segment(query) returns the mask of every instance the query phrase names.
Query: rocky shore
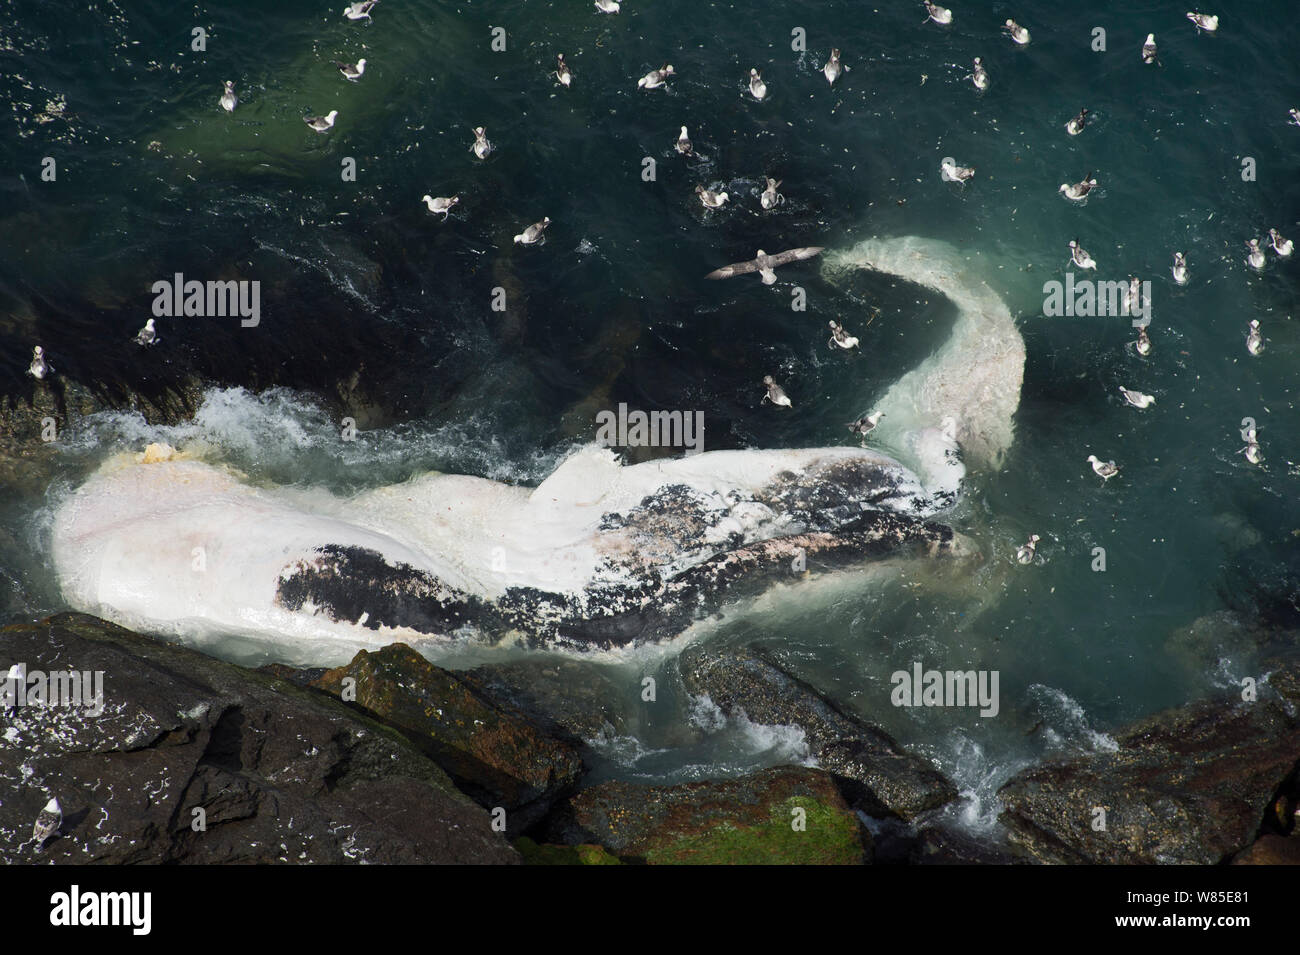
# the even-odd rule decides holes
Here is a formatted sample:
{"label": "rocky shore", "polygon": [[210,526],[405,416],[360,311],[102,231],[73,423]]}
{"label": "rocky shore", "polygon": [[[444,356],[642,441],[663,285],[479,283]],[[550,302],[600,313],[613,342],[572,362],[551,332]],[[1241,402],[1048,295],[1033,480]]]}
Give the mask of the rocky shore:
{"label": "rocky shore", "polygon": [[[687,651],[681,666],[684,689],[752,722],[798,727],[817,766],[782,766],[725,779],[656,786],[587,779],[587,741],[624,724],[610,687],[593,682],[574,692],[570,660],[491,664],[458,674],[439,668],[402,643],[365,653],[336,669],[243,668],[77,613],[0,629],[0,670],[21,662],[28,672],[102,672],[103,709],[33,703],[5,710],[0,738],[0,859],[8,863],[327,863],[634,864],[1275,863],[1300,861],[1296,814],[1300,793],[1300,664],[1276,660],[1253,700],[1211,698],[1144,719],[1114,734],[1117,749],[1026,769],[1000,789],[1006,842],[986,845],[945,826],[943,808],[957,798],[956,789],[933,766],[791,673],[762,648]],[[49,798],[58,798],[63,817],[58,832],[37,846],[32,824]]]}

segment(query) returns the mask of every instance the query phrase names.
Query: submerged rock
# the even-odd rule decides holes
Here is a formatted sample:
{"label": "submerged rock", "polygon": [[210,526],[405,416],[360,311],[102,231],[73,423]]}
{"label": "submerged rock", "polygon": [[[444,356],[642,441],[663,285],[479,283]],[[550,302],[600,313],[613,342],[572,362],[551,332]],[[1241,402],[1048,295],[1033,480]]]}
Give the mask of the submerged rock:
{"label": "submerged rock", "polygon": [[574,785],[582,772],[582,761],[574,745],[552,738],[524,718],[493,703],[474,684],[436,666],[408,646],[398,643],[374,652],[360,651],[348,665],[324,672],[309,685],[339,696],[347,679],[355,680],[355,704],[385,723],[401,730],[486,808],[504,807],[508,833],[520,834],[540,818],[558,796]]}
{"label": "submerged rock", "polygon": [[598,739],[608,735],[624,735],[627,731],[630,707],[619,707],[616,702],[636,696],[627,688],[619,686],[598,666],[585,661],[549,657],[501,664],[488,664],[477,667],[465,674],[465,678],[498,705],[520,711],[550,735],[564,737],[574,741]]}
{"label": "submerged rock", "polygon": [[770,725],[791,725],[803,729],[811,754],[821,767],[835,774],[854,805],[871,815],[892,815],[909,820],[922,812],[943,805],[956,797],[956,787],[926,761],[903,750],[889,734],[839,707],[780,666],[768,653],[756,647],[720,652],[707,652],[684,655],[681,668],[684,685],[693,694],[706,695],[727,715],[741,712],[752,722]]}
{"label": "submerged rock", "polygon": [[[1274,672],[1254,703],[1235,698],[1201,701],[1140,720],[1117,735],[1118,749],[1027,770],[1006,782],[999,794],[1005,808],[1001,816],[1014,846],[1035,861],[1055,863],[1170,864],[1218,864],[1255,838],[1289,779],[1293,789],[1300,748],[1300,671],[1294,663]],[[1273,851],[1276,845],[1269,839],[1254,853],[1258,858]],[[1093,828],[1098,809],[1105,809],[1105,829]]]}
{"label": "submerged rock", "polygon": [[[320,694],[275,677],[219,661],[192,650],[142,636],[87,615],[60,614],[43,621],[0,628],[0,676],[20,662],[28,675],[63,671],[102,672],[102,714],[94,715],[95,706],[41,705],[31,702],[7,711],[0,746],[0,861],[11,863],[515,863],[519,856],[492,827],[489,815],[456,788],[442,770],[397,733]],[[51,797],[62,806],[62,825],[38,853],[29,841],[34,819]]]}
{"label": "submerged rock", "polygon": [[513,844],[520,853],[525,865],[619,865],[624,864],[617,858],[598,845],[584,845],[570,846],[547,844],[540,845],[528,837],[522,837]]}
{"label": "submerged rock", "polygon": [[734,779],[689,783],[675,786],[651,787],[615,782],[600,784],[571,797],[549,821],[550,836],[559,843],[601,845],[624,861],[657,864],[858,864],[869,861],[870,837],[853,811],[847,806],[829,774],[812,768],[777,767]]}

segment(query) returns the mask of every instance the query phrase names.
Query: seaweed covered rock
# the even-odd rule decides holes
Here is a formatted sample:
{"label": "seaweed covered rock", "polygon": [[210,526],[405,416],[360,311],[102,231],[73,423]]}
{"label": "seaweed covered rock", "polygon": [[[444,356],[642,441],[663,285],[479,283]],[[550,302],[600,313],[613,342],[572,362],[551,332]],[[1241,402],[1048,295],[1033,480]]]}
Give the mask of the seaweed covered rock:
{"label": "seaweed covered rock", "polygon": [[327,671],[309,685],[349,700],[376,718],[402,731],[456,780],[459,785],[485,807],[505,809],[506,832],[518,836],[541,817],[557,797],[573,786],[582,772],[582,760],[573,744],[550,737],[519,713],[497,706],[469,681],[434,665],[405,644],[394,644],[374,652],[362,651],[347,665]]}
{"label": "seaweed covered rock", "polygon": [[598,844],[626,862],[654,864],[861,864],[869,859],[870,837],[853,811],[847,806],[829,773],[807,768],[777,767],[734,779],[688,783],[674,786],[652,787],[616,782],[602,783],[572,796],[548,822],[551,839],[571,845]]}
{"label": "seaweed covered rock", "polygon": [[[0,628],[0,677],[18,665],[23,675],[9,685],[60,687],[40,703],[25,691],[6,702],[0,754],[0,861],[24,863],[515,863],[519,854],[492,828],[490,815],[457,790],[445,773],[400,734],[315,691],[132,632],[84,614],[60,614],[43,621]],[[62,808],[61,826],[41,845],[32,841],[33,821],[52,797]],[[81,674],[73,694],[72,672]]]}
{"label": "seaweed covered rock", "polygon": [[804,730],[811,754],[820,766],[839,777],[852,803],[870,815],[896,816],[909,821],[922,812],[943,805],[956,797],[955,787],[928,762],[903,750],[887,732],[840,708],[786,670],[763,649],[753,648],[692,654],[682,660],[682,676],[687,690],[696,695],[707,695],[727,716],[741,711],[751,722],[772,725],[792,725]]}

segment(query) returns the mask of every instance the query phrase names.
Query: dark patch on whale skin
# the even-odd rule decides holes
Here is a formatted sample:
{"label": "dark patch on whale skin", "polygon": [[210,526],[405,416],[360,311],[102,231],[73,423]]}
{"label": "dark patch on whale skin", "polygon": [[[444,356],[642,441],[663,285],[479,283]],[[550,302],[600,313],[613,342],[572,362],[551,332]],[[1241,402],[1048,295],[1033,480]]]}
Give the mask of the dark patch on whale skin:
{"label": "dark patch on whale skin", "polygon": [[534,646],[563,647],[580,650],[614,649],[677,637],[692,621],[703,617],[724,592],[728,600],[756,596],[777,580],[795,581],[799,575],[791,568],[792,560],[802,552],[809,570],[831,570],[910,549],[923,549],[932,555],[951,553],[955,535],[950,527],[886,512],[872,511],[861,514],[851,528],[835,532],[812,532],[759,541],[718,554],[665,581],[656,576],[642,586],[589,589],[578,597],[544,592],[533,588],[511,588],[497,604],[503,616],[525,635],[525,641]]}
{"label": "dark patch on whale skin", "polygon": [[291,611],[300,611],[309,603],[335,621],[357,623],[368,614],[362,626],[375,631],[382,627],[407,627],[420,632],[445,634],[469,623],[484,625],[493,615],[490,606],[477,597],[455,590],[433,576],[402,562],[390,563],[379,551],[357,546],[326,545],[315,549],[312,559],[298,561],[283,571],[277,584],[276,603]]}
{"label": "dark patch on whale skin", "polygon": [[[850,458],[843,460],[834,460],[818,467],[806,469],[802,472],[783,471],[768,485],[755,495],[755,500],[813,530],[831,530],[848,525],[865,511],[872,510],[893,501],[900,501],[898,481],[899,470],[868,459]],[[929,506],[930,500],[914,497],[910,502],[911,509],[919,512]]]}

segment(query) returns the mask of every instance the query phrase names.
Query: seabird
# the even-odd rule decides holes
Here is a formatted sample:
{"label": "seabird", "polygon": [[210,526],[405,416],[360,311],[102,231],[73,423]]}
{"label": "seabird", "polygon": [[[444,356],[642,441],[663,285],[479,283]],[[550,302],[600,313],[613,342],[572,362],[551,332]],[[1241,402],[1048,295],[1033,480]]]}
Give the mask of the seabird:
{"label": "seabird", "polygon": [[1246,340],[1247,351],[1253,356],[1258,356],[1263,350],[1264,345],[1262,336],[1259,330],[1260,324],[1258,320],[1252,320],[1249,325],[1249,330]]}
{"label": "seabird", "polygon": [[841,348],[847,350],[859,346],[859,339],[847,334],[842,325],[831,319],[829,326],[831,330],[832,336],[828,341],[828,345],[837,345]]}
{"label": "seabird", "polygon": [[1177,284],[1184,285],[1188,282],[1188,274],[1184,252],[1174,252],[1174,262],[1171,271],[1173,277]]}
{"label": "seabird", "polygon": [[615,0],[595,0],[595,6],[600,12],[608,14],[615,14],[619,13],[621,4]]}
{"label": "seabird", "polygon": [[42,346],[38,345],[33,348],[33,358],[28,369],[28,373],[38,380],[42,380],[49,374],[53,372],[52,367],[46,362]]}
{"label": "seabird", "polygon": [[675,147],[678,153],[684,155],[690,155],[692,151],[692,145],[688,135],[686,126],[682,126],[679,136],[676,142]]}
{"label": "seabird", "polygon": [[1249,250],[1247,262],[1250,267],[1258,271],[1263,269],[1266,263],[1265,255],[1260,246],[1258,239],[1253,238],[1245,242]]}
{"label": "seabird", "polygon": [[1097,185],[1097,180],[1087,173],[1082,181],[1074,184],[1062,184],[1057,191],[1073,201],[1081,201],[1085,199],[1093,188]]}
{"label": "seabird", "polygon": [[1141,288],[1141,281],[1136,277],[1130,276],[1128,289],[1125,294],[1124,305],[1126,311],[1131,315],[1136,314],[1139,310],[1142,303]]}
{"label": "seabird", "polygon": [[1289,111],[1289,115],[1291,119],[1290,125],[1295,125],[1300,126],[1300,108],[1291,108]]}
{"label": "seabird", "polygon": [[745,262],[734,263],[714,271],[705,276],[706,279],[723,279],[752,272],[758,272],[762,278],[763,284],[770,285],[776,281],[775,268],[789,263],[814,257],[823,251],[824,247],[804,247],[790,250],[774,255],[768,255],[760,248],[755,259]]}
{"label": "seabird", "polygon": [[431,213],[442,213],[445,222],[448,217],[450,209],[460,201],[458,196],[444,197],[433,197],[427,194],[422,197],[422,201],[426,204]]}
{"label": "seabird", "polygon": [[728,194],[724,191],[719,192],[707,189],[702,185],[697,185],[695,191],[703,205],[707,208],[712,209],[720,208],[729,198]]}
{"label": "seabird", "polygon": [[369,19],[371,10],[378,0],[358,0],[358,2],[351,3],[344,11],[345,16],[351,20]]}
{"label": "seabird", "polygon": [[554,74],[558,82],[566,88],[571,85],[572,77],[571,70],[565,62],[563,52],[557,55],[557,68]]}
{"label": "seabird", "polygon": [[1032,534],[1026,544],[1017,549],[1016,556],[1017,562],[1021,564],[1029,564],[1034,560],[1037,544],[1040,539],[1039,535]]}
{"label": "seabird", "polygon": [[220,100],[220,105],[228,112],[233,112],[238,104],[238,98],[235,92],[233,81],[227,80],[224,84],[224,90]]}
{"label": "seabird", "polygon": [[473,129],[475,140],[470,149],[480,160],[485,159],[490,154],[494,147],[487,139],[485,133],[485,128],[480,126]]}
{"label": "seabird", "polygon": [[973,167],[965,167],[957,166],[951,158],[944,158],[941,163],[941,173],[944,181],[957,182],[963,183],[973,177],[975,170]]}
{"label": "seabird", "polygon": [[347,80],[355,82],[364,74],[366,63],[366,58],[362,58],[357,61],[355,65],[340,61],[334,61],[334,65],[338,68],[339,71]]}
{"label": "seabird", "polygon": [[1144,409],[1152,405],[1155,401],[1154,397],[1135,390],[1131,390],[1119,385],[1119,390],[1128,404],[1139,409]]}
{"label": "seabird", "polygon": [[863,439],[863,444],[865,447],[865,436],[877,427],[880,421],[886,414],[881,411],[875,411],[858,419],[847,425],[848,429],[852,432],[861,435]]}
{"label": "seabird", "polygon": [[62,822],[62,814],[60,805],[57,798],[51,798],[38,815],[34,825],[31,839],[36,843],[36,850],[40,851],[44,843],[58,831]]}
{"label": "seabird", "polygon": [[653,70],[638,80],[638,88],[651,89],[657,88],[664,85],[669,76],[674,75],[675,71],[671,64],[666,64],[661,70]]}
{"label": "seabird", "polygon": [[1155,42],[1153,33],[1149,33],[1144,43],[1141,52],[1142,62],[1149,65],[1157,61],[1157,46]]}
{"label": "seabird", "polygon": [[1207,32],[1215,32],[1218,28],[1219,19],[1217,15],[1209,15],[1193,12],[1187,12],[1186,17],[1200,30]]}
{"label": "seabird", "polygon": [[548,217],[544,217],[541,221],[528,226],[522,233],[514,236],[513,239],[515,243],[529,245],[537,243],[543,236],[545,230],[552,221]]}
{"label": "seabird", "polygon": [[749,76],[749,90],[756,100],[761,100],[765,97],[767,90],[765,83],[763,82],[757,69],[751,68]]}
{"label": "seabird", "polygon": [[1135,349],[1139,355],[1145,357],[1149,355],[1151,350],[1151,344],[1148,332],[1146,327],[1141,327],[1139,331],[1138,339],[1134,343]]}
{"label": "seabird", "polygon": [[928,16],[928,20],[932,20],[938,24],[943,25],[948,25],[952,23],[953,19],[952,11],[927,0],[923,0],[923,4],[927,10]]}
{"label": "seabird", "polygon": [[763,382],[766,387],[766,393],[761,401],[771,401],[775,406],[792,407],[791,401],[782,388],[776,383],[771,375],[764,375]]}
{"label": "seabird", "polygon": [[1065,124],[1068,134],[1072,136],[1078,135],[1084,128],[1086,124],[1086,117],[1089,112],[1088,108],[1082,108],[1079,113]]}
{"label": "seabird", "polygon": [[319,133],[324,133],[332,128],[338,114],[338,110],[333,110],[323,117],[307,116],[303,117],[305,122],[315,131]]}
{"label": "seabird", "polygon": [[1252,434],[1246,446],[1241,449],[1239,453],[1244,452],[1248,461],[1253,464],[1259,464],[1262,460],[1262,455],[1259,443],[1254,439],[1254,435]]}
{"label": "seabird", "polygon": [[840,61],[840,51],[833,48],[829,59],[823,67],[823,72],[828,81],[832,85],[842,75],[842,67]]}
{"label": "seabird", "polygon": [[769,210],[784,202],[784,197],[776,191],[782,181],[766,178],[766,186],[761,195],[761,205],[763,209]]}
{"label": "seabird", "polygon": [[155,321],[152,317],[146,320],[146,324],[137,334],[134,339],[136,343],[142,346],[150,346],[158,343],[160,339],[157,334],[155,326]]}
{"label": "seabird", "polygon": [[973,72],[971,76],[972,81],[978,90],[984,90],[988,88],[990,81],[988,74],[983,65],[981,58],[975,57],[973,63]]}
{"label": "seabird", "polygon": [[1276,228],[1270,228],[1268,233],[1272,247],[1279,256],[1286,257],[1291,255],[1293,251],[1293,242],[1282,237]]}
{"label": "seabird", "polygon": [[1004,29],[1015,43],[1019,45],[1027,45],[1030,41],[1030,34],[1028,30],[1018,24],[1013,19],[1008,19],[1004,25]]}
{"label": "seabird", "polygon": [[1092,466],[1095,473],[1103,479],[1103,483],[1118,473],[1119,469],[1114,461],[1102,462],[1094,455],[1089,455],[1087,460]]}
{"label": "seabird", "polygon": [[1076,240],[1071,240],[1068,245],[1071,250],[1071,257],[1074,264],[1083,269],[1090,269],[1095,270],[1097,266],[1095,260],[1078,244]]}

